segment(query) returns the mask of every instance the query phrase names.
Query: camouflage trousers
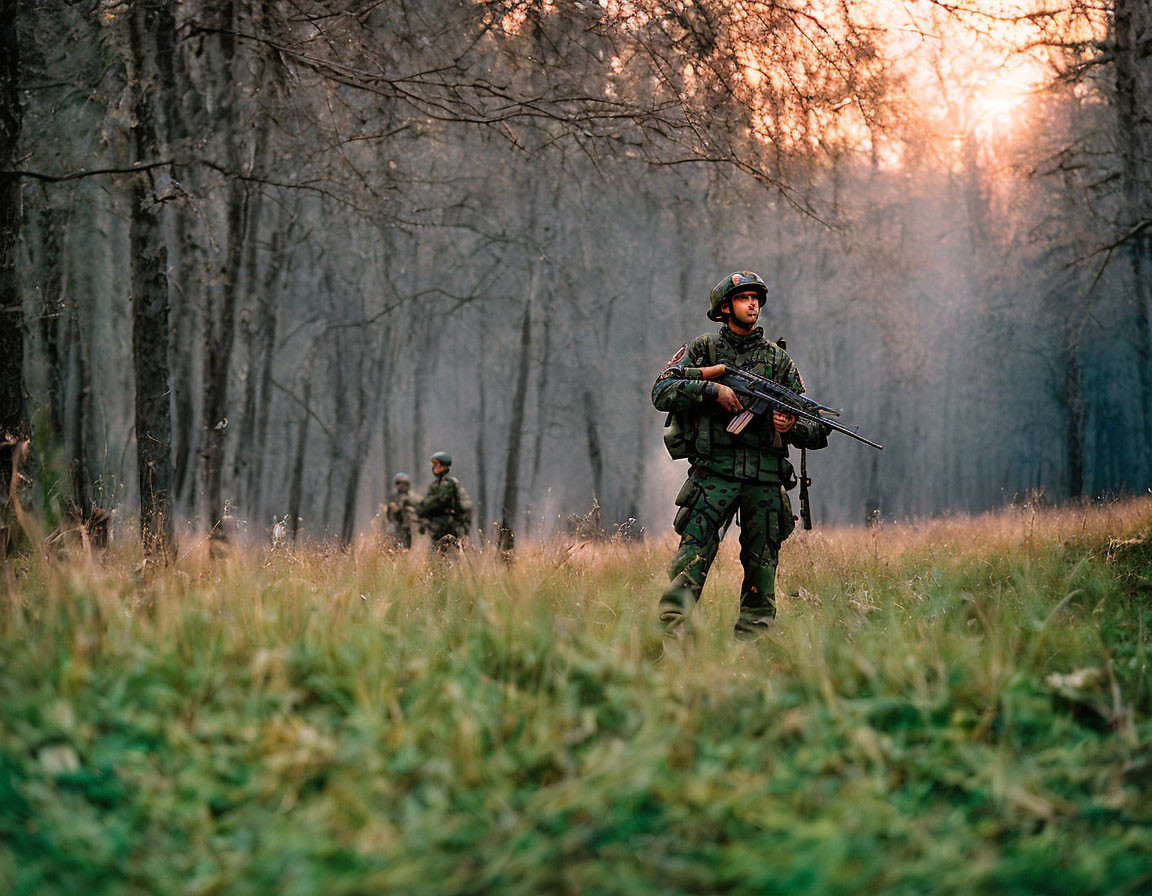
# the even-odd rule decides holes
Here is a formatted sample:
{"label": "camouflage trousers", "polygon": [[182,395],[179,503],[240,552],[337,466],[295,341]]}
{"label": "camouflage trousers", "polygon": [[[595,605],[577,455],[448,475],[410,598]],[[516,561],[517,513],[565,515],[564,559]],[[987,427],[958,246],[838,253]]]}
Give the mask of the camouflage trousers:
{"label": "camouflage trousers", "polygon": [[736,631],[737,637],[753,637],[767,630],[775,616],[775,579],[780,545],[795,527],[787,495],[780,484],[732,479],[694,467],[677,498],[678,511],[674,525],[682,540],[669,568],[671,584],[660,599],[659,616],[667,631],[676,631],[684,625],[700,596],[724,534],[738,511],[740,531],[740,559],[744,572]]}

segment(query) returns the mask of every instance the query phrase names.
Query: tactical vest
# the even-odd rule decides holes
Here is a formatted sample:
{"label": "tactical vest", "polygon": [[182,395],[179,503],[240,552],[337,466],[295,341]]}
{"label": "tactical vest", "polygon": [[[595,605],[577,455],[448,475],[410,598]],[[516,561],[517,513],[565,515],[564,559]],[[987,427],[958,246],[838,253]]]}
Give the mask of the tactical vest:
{"label": "tactical vest", "polygon": [[[733,415],[713,403],[697,412],[682,412],[669,416],[676,418],[666,429],[665,439],[667,445],[669,428],[673,431],[675,440],[683,445],[692,464],[732,478],[765,482],[789,482],[794,475],[787,457],[787,448],[777,436],[770,414],[755,418],[740,434],[734,435],[726,431]],[[760,340],[747,351],[740,351],[718,333],[706,334],[704,365],[727,363],[775,380],[785,359],[784,351],[768,341]]]}

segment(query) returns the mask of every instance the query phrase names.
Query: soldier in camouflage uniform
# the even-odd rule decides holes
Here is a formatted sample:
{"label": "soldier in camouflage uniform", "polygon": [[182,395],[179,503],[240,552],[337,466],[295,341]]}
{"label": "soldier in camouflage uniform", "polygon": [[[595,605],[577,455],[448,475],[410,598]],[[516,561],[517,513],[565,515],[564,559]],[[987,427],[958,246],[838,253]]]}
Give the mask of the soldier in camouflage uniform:
{"label": "soldier in camouflage uniform", "polygon": [[420,500],[419,496],[411,492],[410,479],[406,473],[397,473],[393,480],[394,490],[389,496],[385,511],[385,515],[387,523],[386,536],[405,550],[411,549],[413,528],[416,523],[416,506]]}
{"label": "soldier in camouflage uniform", "polygon": [[805,389],[793,362],[783,349],[763,338],[763,330],[755,325],[768,288],[758,274],[746,271],[725,276],[711,292],[709,318],[723,324],[718,333],[705,334],[679,349],[652,386],[652,400],[656,409],[670,413],[669,421],[690,460],[689,476],[678,496],[674,529],[682,538],[669,570],[671,583],[659,602],[660,618],[668,633],[680,635],[700,595],[724,534],[738,511],[740,526],[740,558],[744,573],[736,631],[737,638],[752,639],[765,632],[775,619],[775,579],[780,545],[796,526],[786,491],[797,481],[788,458],[788,445],[816,449],[827,446],[827,429],[781,413],[757,417],[736,436],[727,431],[728,424],[742,408],[732,388],[706,380],[701,368],[725,364],[759,373],[799,393]]}
{"label": "soldier in camouflage uniform", "polygon": [[416,511],[421,520],[421,531],[428,531],[436,548],[442,553],[446,553],[468,535],[471,524],[471,502],[466,492],[455,477],[448,474],[453,459],[446,452],[438,452],[430,457],[434,480],[429,486],[424,499],[416,505]]}

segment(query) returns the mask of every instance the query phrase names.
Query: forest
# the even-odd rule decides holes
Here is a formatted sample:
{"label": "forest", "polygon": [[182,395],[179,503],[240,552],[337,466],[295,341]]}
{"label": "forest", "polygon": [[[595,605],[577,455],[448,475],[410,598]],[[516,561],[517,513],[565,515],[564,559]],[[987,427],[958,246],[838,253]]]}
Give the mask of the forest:
{"label": "forest", "polygon": [[769,284],[764,335],[785,340],[811,395],[885,447],[879,453],[840,436],[809,460],[817,525],[985,512],[1021,500],[1084,501],[1147,491],[1152,468],[1152,10],[1144,0],[880,0],[765,3],[758,0],[250,0],[3,0],[0,18],[0,490],[55,525],[112,517],[116,529],[163,547],[232,519],[255,542],[282,519],[296,538],[350,542],[365,532],[396,471],[424,485],[432,451],[450,451],[483,535],[498,521],[544,535],[591,511],[606,531],[665,532],[683,469],[665,456],[650,384],[679,346],[707,330],[707,291],[730,270],[757,270]]}

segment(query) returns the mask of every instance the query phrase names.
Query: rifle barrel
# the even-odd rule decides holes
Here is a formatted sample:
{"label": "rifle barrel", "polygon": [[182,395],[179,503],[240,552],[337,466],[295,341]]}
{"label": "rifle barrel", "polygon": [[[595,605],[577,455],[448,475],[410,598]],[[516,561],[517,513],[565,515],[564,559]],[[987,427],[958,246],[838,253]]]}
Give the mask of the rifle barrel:
{"label": "rifle barrel", "polygon": [[772,406],[811,422],[817,422],[878,450],[883,450],[883,446],[858,434],[855,430],[828,418],[825,414],[838,416],[841,411],[820,404],[755,373],[726,365],[724,376],[718,377],[718,381],[731,380],[728,384],[737,391],[768,402]]}

